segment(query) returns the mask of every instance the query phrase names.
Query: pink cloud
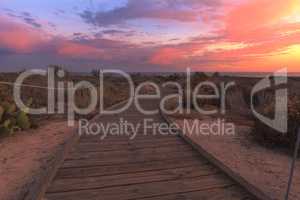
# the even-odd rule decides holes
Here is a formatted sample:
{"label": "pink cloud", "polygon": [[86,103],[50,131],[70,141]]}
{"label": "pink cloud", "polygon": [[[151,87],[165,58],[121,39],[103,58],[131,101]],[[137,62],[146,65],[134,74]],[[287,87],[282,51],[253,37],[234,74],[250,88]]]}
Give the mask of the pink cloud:
{"label": "pink cloud", "polygon": [[37,30],[30,27],[24,24],[15,22],[4,17],[0,17],[0,24],[1,28],[0,33],[0,47],[8,49],[17,53],[31,53],[43,51],[50,51],[59,55],[68,57],[87,58],[94,58],[92,59],[101,58],[107,58],[109,57],[103,50],[87,45],[77,43],[64,38],[56,38],[53,36],[49,35],[41,30]]}
{"label": "pink cloud", "polygon": [[[142,2],[136,0],[124,7],[108,12],[86,13],[83,18],[94,25],[103,26],[124,24],[125,21],[149,18],[158,22],[171,20],[176,21],[176,28],[180,29],[181,24],[199,21],[199,26],[205,30],[198,33],[199,37],[191,38],[187,41],[179,37],[185,37],[174,29],[174,36],[184,43],[168,43],[167,41],[163,44],[152,43],[151,45],[143,44],[132,36],[130,40],[125,37],[112,39],[99,36],[79,37],[73,40],[69,38],[47,34],[42,28],[36,29],[22,23],[0,16],[0,48],[8,49],[18,53],[50,53],[65,59],[102,60],[110,65],[157,66],[163,68],[169,68],[192,67],[202,69],[243,71],[251,69],[251,66],[255,66],[255,70],[268,71],[284,64],[296,67],[297,60],[295,55],[300,54],[300,49],[291,46],[295,45],[300,44],[300,21],[289,21],[284,19],[300,7],[298,0],[279,0],[275,2],[271,0],[243,0],[243,3],[222,7],[218,4],[209,6],[203,3],[208,1],[203,0],[200,6],[194,6],[189,9],[183,9],[171,0],[167,7],[157,7],[152,3],[146,0]],[[194,0],[188,0],[194,4],[200,1]],[[143,2],[148,2],[149,8],[145,6]],[[178,9],[173,13],[174,4]],[[205,8],[206,12],[200,12]],[[197,31],[195,27],[191,31]],[[276,55],[281,59],[276,59]],[[287,51],[291,47],[291,50]]]}
{"label": "pink cloud", "polygon": [[46,42],[47,42],[47,38],[45,34],[41,32],[35,30],[25,25],[11,21],[4,17],[0,16],[0,28],[1,26],[0,35],[0,47],[9,49],[17,52],[24,53],[28,53],[32,52],[35,48]]}
{"label": "pink cloud", "polygon": [[66,41],[68,42],[63,42],[58,48],[57,53],[61,55],[75,58],[100,59],[100,58],[105,59],[111,58],[110,57],[104,50],[94,47],[86,45],[75,43],[76,42]]}
{"label": "pink cloud", "polygon": [[[275,2],[271,0],[255,0],[253,1],[247,1],[228,10],[224,10],[225,16],[219,19],[225,26],[220,28],[218,32],[220,37],[213,40],[208,41],[201,37],[191,40],[185,44],[161,47],[154,53],[150,59],[150,63],[161,65],[177,66],[184,67],[188,64],[192,67],[202,69],[214,69],[244,71],[250,70],[252,66],[256,66],[255,70],[267,71],[284,65],[285,64],[294,67],[296,61],[294,56],[284,55],[288,61],[275,59],[276,55],[288,54],[286,51],[291,45],[300,44],[300,22],[293,23],[284,21],[284,18],[294,12],[299,3],[298,0],[279,0]],[[212,50],[211,46],[216,46],[221,48]],[[300,58],[300,50],[298,53]],[[221,46],[225,43],[224,47]]]}
{"label": "pink cloud", "polygon": [[168,65],[169,65],[181,60],[184,59],[185,55],[185,49],[175,48],[161,48],[153,54],[149,61],[151,64]]}

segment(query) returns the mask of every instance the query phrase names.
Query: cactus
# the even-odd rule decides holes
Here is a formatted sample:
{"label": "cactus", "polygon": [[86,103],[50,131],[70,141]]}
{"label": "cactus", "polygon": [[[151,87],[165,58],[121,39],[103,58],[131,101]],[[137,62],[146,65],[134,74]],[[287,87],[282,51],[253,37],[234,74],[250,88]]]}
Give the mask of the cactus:
{"label": "cactus", "polygon": [[10,120],[5,120],[3,123],[3,127],[9,128],[8,127],[10,126],[11,122]]}
{"label": "cactus", "polygon": [[21,111],[20,111],[17,117],[17,126],[23,130],[26,130],[30,128],[31,126],[31,124],[29,118],[25,112]]}
{"label": "cactus", "polygon": [[0,134],[11,134],[12,132],[12,130],[10,126],[11,125],[11,121],[9,120],[5,120],[0,126]]}
{"label": "cactus", "polygon": [[[1,102],[0,109],[0,134],[10,135],[17,131],[24,130],[28,130],[26,129],[32,128],[31,119],[30,121],[29,117],[25,111],[18,110],[15,104],[8,101],[3,101],[5,102]],[[29,108],[31,106],[33,101],[31,97],[26,103],[26,104]]]}
{"label": "cactus", "polygon": [[10,122],[10,126],[12,127],[16,127],[17,125],[17,119],[15,117],[11,117],[9,118]]}
{"label": "cactus", "polygon": [[2,105],[4,109],[5,113],[10,115],[14,113],[15,111],[16,113],[16,105],[12,103],[4,102]]}
{"label": "cactus", "polygon": [[29,98],[26,103],[27,108],[28,107],[31,107],[33,103],[33,99],[31,98]]}

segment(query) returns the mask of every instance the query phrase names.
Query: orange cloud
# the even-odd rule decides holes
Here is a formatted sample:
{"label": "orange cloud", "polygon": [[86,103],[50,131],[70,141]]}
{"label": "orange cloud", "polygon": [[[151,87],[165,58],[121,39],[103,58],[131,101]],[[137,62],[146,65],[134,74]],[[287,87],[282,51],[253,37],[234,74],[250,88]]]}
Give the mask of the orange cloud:
{"label": "orange cloud", "polygon": [[174,62],[179,61],[180,61],[186,57],[186,54],[184,49],[174,48],[162,48],[155,52],[153,56],[151,57],[149,62],[152,64],[167,65],[173,64]]}
{"label": "orange cloud", "polygon": [[283,18],[295,12],[299,7],[299,0],[275,0],[277,1],[269,0],[253,0],[255,1],[250,1],[242,5],[238,6],[231,11],[229,13],[225,18],[226,30],[229,38],[233,40],[242,40],[253,41],[261,39],[266,39],[272,35],[271,31],[273,26],[277,26]]}
{"label": "orange cloud", "polygon": [[300,56],[300,49],[294,44],[300,44],[300,22],[295,21],[293,22],[285,19],[298,19],[295,15],[295,10],[300,10],[300,6],[298,0],[279,0],[275,2],[271,0],[256,0],[249,1],[230,10],[223,19],[225,28],[218,31],[219,35],[225,36],[210,41],[206,41],[200,37],[185,44],[159,48],[153,55],[149,61],[154,64],[187,67],[182,64],[189,64],[191,67],[208,70],[219,70],[226,71],[230,70],[239,71],[270,71],[282,67],[288,67],[293,70],[297,69]]}
{"label": "orange cloud", "polygon": [[[173,19],[175,15],[177,20],[182,24],[188,21],[196,21],[202,16],[200,24],[206,31],[199,31],[199,37],[190,38],[188,42],[181,32],[174,29],[174,35],[178,41],[164,45],[158,45],[154,47],[155,43],[139,45],[144,41],[138,37],[122,38],[118,41],[107,39],[84,39],[74,40],[57,36],[51,36],[41,30],[37,31],[31,27],[0,16],[0,48],[6,48],[19,53],[30,53],[44,51],[67,59],[72,58],[85,59],[100,59],[121,65],[146,65],[151,64],[160,67],[168,67],[172,68],[189,67],[196,68],[200,70],[243,71],[270,71],[282,67],[288,67],[294,71],[299,71],[300,53],[300,5],[299,0],[243,0],[242,4],[237,4],[229,9],[225,6],[215,11],[209,11],[206,19],[196,7],[192,10],[185,10],[178,15],[171,10],[163,12],[155,12],[149,11],[146,16],[157,19]],[[108,15],[104,13],[98,25],[104,26],[108,23],[119,24],[124,19],[114,14]],[[139,10],[133,18],[139,18],[146,15]],[[213,20],[209,12],[216,12]]]}

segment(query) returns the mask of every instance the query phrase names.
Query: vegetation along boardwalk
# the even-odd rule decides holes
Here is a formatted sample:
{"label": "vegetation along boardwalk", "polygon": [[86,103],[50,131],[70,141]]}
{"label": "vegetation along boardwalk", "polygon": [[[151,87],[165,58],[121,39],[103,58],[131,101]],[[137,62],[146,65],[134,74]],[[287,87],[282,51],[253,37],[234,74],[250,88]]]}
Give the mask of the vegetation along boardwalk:
{"label": "vegetation along boardwalk", "polygon": [[[131,140],[130,136],[122,135],[111,135],[100,141],[100,136],[91,136],[83,135],[80,139],[78,143],[68,155],[46,192],[45,199],[52,200],[126,200],[139,199],[161,200],[181,199],[200,200],[210,199],[239,200],[256,199],[245,190],[221,171],[212,165],[180,137],[175,135],[155,135],[153,129],[148,129],[140,128],[135,139]],[[135,124],[143,123],[144,119],[150,119],[155,123],[164,123],[163,119],[159,114],[148,116],[142,114],[132,107],[121,114],[110,116],[99,116],[98,122],[104,124],[119,122],[120,118]],[[141,103],[144,109],[148,109],[158,106],[157,102],[148,100]]]}

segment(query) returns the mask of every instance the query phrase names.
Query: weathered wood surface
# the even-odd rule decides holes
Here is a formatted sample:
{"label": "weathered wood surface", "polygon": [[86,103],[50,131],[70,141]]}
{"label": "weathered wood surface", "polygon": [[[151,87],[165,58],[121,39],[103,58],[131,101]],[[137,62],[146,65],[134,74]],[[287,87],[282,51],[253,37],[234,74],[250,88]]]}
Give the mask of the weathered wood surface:
{"label": "weathered wood surface", "polygon": [[[218,200],[238,200],[255,199],[235,182],[218,169],[212,165],[188,144],[179,137],[175,135],[152,135],[151,130],[147,132],[140,131],[136,139],[130,140],[129,136],[109,136],[103,141],[98,138],[101,136],[82,136],[78,144],[72,150],[58,171],[53,181],[49,187],[45,195],[45,199],[52,200],[127,200],[139,199],[162,200],[184,199],[195,200],[213,199]],[[98,121],[103,123],[118,122],[121,117],[132,123],[140,123],[144,118],[151,119],[156,122],[164,122],[159,114],[150,116],[146,116],[140,113],[132,106],[130,109],[121,114],[112,116],[103,116],[99,117]],[[150,108],[157,106],[157,102],[153,101],[144,101],[143,106]]]}

